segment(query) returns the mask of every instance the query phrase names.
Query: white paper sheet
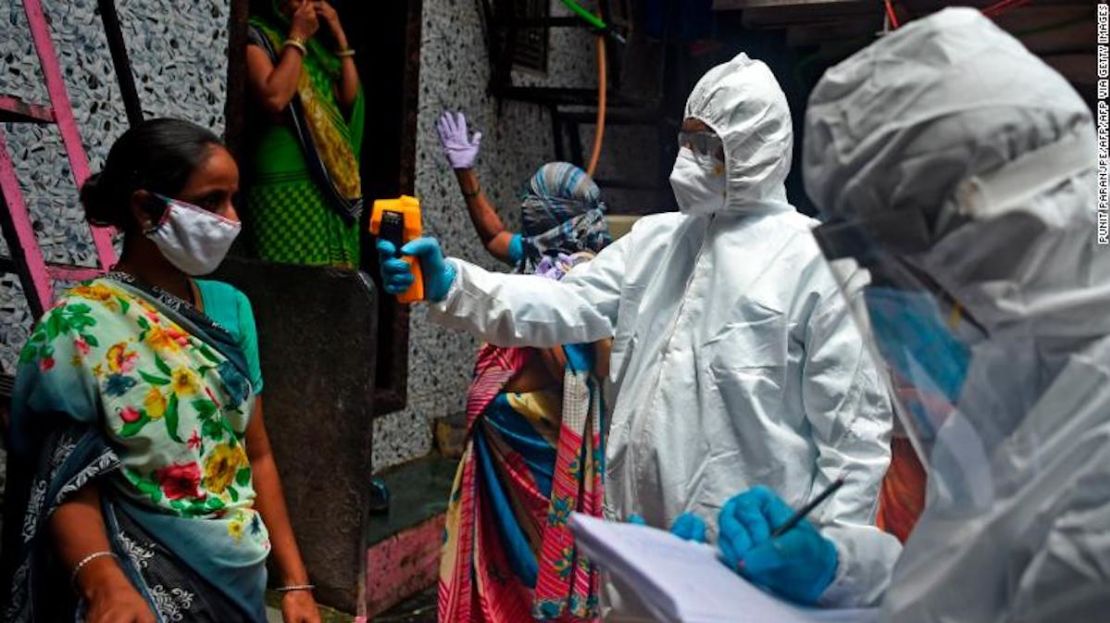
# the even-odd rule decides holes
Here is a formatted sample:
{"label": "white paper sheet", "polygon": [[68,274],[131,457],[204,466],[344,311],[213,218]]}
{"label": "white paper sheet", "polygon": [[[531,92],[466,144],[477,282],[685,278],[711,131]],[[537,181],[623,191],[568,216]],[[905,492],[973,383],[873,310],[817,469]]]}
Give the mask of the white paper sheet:
{"label": "white paper sheet", "polygon": [[801,608],[764,592],[733,572],[718,560],[715,547],[684,541],[664,531],[645,526],[609,522],[577,513],[572,516],[571,526],[579,545],[595,564],[618,577],[633,589],[658,620],[666,622],[705,623],[733,622],[738,623],[866,623],[878,620],[875,610],[825,610]]}

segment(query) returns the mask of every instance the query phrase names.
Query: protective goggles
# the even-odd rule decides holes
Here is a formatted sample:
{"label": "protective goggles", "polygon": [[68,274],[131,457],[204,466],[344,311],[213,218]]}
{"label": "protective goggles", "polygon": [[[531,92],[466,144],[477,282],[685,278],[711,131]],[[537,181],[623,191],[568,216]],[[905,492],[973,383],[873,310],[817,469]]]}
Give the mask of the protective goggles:
{"label": "protective goggles", "polygon": [[678,145],[689,149],[697,155],[711,157],[722,162],[724,161],[724,147],[722,139],[716,133],[705,131],[690,132],[684,131],[680,131],[678,135]]}

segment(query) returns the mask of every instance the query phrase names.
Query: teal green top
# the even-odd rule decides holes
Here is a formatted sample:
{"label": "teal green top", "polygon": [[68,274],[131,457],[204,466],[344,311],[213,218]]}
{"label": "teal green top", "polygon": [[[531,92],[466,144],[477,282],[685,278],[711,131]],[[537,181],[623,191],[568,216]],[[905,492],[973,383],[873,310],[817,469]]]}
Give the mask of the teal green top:
{"label": "teal green top", "polygon": [[244,294],[233,286],[219,281],[194,280],[201,299],[201,308],[206,315],[230,333],[235,339],[245,357],[254,394],[260,395],[263,388],[263,380],[260,363],[256,325],[250,301]]}

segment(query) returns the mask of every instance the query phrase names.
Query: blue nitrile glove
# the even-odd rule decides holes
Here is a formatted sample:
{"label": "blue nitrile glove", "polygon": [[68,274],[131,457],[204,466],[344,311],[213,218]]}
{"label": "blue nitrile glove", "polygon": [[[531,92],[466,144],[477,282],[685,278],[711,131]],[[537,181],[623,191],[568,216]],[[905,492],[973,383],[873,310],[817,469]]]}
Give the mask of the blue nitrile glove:
{"label": "blue nitrile glove", "polygon": [[[425,300],[432,302],[440,302],[446,297],[456,276],[455,267],[446,262],[439,244],[434,238],[424,237],[408,242],[401,250],[401,254],[416,257],[420,263],[423,275]],[[396,255],[396,250],[393,244],[383,239],[377,242],[384,288],[390,295],[397,295],[403,293],[412,285],[414,279],[410,266]]]}
{"label": "blue nitrile glove", "polygon": [[575,372],[588,372],[593,369],[594,359],[594,348],[592,343],[584,343],[582,344],[569,344],[563,345],[568,367]]}
{"label": "blue nitrile glove", "polygon": [[673,523],[671,529],[671,533],[685,540],[703,543],[707,543],[707,526],[704,520],[694,513],[686,512],[677,517]]}
{"label": "blue nitrile glove", "polygon": [[517,233],[511,237],[508,249],[508,259],[511,264],[516,265],[520,263],[524,258],[524,252],[523,238],[521,234]]}
{"label": "blue nitrile glove", "polygon": [[782,535],[772,540],[771,532],[791,518],[795,511],[774,492],[763,486],[756,486],[728,501],[720,513],[719,524],[719,546],[724,560],[729,566],[754,583],[801,604],[814,604],[835,578],[838,562],[838,554],[834,543],[821,535],[810,521],[804,520]]}
{"label": "blue nitrile glove", "polygon": [[376,246],[379,256],[379,261],[382,278],[383,286],[387,293],[394,295],[402,294],[412,285],[414,278],[409,264],[398,258],[395,246],[391,242],[384,240],[379,240]]}
{"label": "blue nitrile glove", "polygon": [[645,519],[641,515],[637,514],[631,514],[627,519],[627,523],[631,524],[636,525],[646,526],[647,524]]}

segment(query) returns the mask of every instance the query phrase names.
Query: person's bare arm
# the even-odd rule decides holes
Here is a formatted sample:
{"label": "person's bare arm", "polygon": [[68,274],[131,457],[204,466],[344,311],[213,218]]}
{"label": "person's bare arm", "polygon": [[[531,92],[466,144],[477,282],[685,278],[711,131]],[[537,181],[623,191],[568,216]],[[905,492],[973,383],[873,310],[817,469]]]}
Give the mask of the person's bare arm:
{"label": "person's bare arm", "polygon": [[[290,45],[284,46],[279,52],[278,64],[275,66],[265,51],[257,45],[248,45],[246,49],[247,76],[251,92],[268,112],[277,114],[284,111],[296,94],[303,63],[303,53],[295,47]],[[305,3],[293,16],[288,39],[307,42],[318,28],[317,14],[315,9],[311,3]]]}
{"label": "person's bare arm", "polygon": [[[358,95],[359,79],[354,56],[342,56],[341,61],[341,72],[340,79],[336,86],[336,95],[342,109],[349,112],[353,106]],[[336,52],[349,50],[348,40],[336,10],[326,1],[321,0],[316,3],[317,16],[328,26],[337,47]]]}
{"label": "person's bare arm", "polygon": [[[263,420],[262,400],[260,396],[246,432],[245,444],[251,467],[256,498],[255,504],[269,532],[271,547],[271,555],[279,576],[279,586],[286,587],[308,585],[309,578],[298,548],[289,518],[280,480]],[[320,618],[311,590],[300,590],[283,593],[282,610],[286,623],[319,622]]]}
{"label": "person's bare arm", "polygon": [[[357,98],[359,86],[359,81],[358,72],[354,56],[347,56],[342,58],[341,78],[337,88],[337,94],[340,105],[344,111],[349,114]],[[346,44],[342,45],[346,50]]]}
{"label": "person's bare arm", "polygon": [[87,623],[154,623],[156,619],[146,602],[128,579],[114,556],[99,556],[89,560],[91,555],[112,552],[102,514],[99,486],[95,482],[85,486],[57,508],[50,520],[50,527],[56,552],[64,568],[72,570],[85,561],[75,578],[76,588],[88,604]]}
{"label": "person's bare arm", "polygon": [[[545,367],[552,377],[556,379],[563,378],[565,368],[567,363],[565,353],[562,347],[547,349],[540,349],[541,358]],[[600,379],[605,379],[609,373],[609,364],[611,353],[612,339],[604,339],[594,343],[594,363],[593,374]]]}
{"label": "person's bare arm", "polygon": [[493,205],[482,190],[476,171],[472,169],[459,169],[455,171],[457,179],[466,201],[468,211],[474,227],[488,252],[502,262],[513,264],[510,253],[510,247],[514,234],[506,230]]}
{"label": "person's bare arm", "polygon": [[599,341],[595,343],[595,362],[594,373],[600,379],[604,379],[608,378],[610,371],[610,363],[613,341],[611,338]]}

